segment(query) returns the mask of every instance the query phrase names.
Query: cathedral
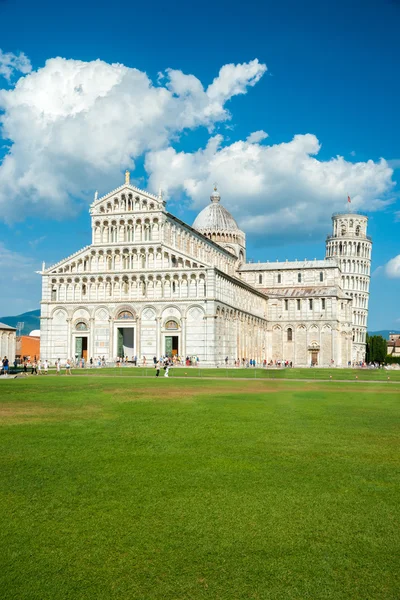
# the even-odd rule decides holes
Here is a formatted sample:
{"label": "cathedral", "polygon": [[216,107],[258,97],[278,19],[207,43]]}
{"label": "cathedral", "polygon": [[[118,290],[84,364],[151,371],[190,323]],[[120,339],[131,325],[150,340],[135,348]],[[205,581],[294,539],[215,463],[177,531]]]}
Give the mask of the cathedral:
{"label": "cathedral", "polygon": [[130,174],[126,171],[125,184],[100,198],[96,196],[90,207],[92,239],[90,244],[51,267],[42,269],[41,334],[41,358],[50,360],[104,357],[111,362],[118,356],[137,357],[139,363],[163,356],[197,357],[199,366],[216,366],[239,359],[273,362],[288,361],[297,367],[316,366],[343,366],[364,360],[368,310],[371,249],[372,243],[367,234],[367,216],[357,213],[333,214],[333,233],[327,237],[325,258],[320,260],[252,263],[246,261],[246,235],[223,204],[217,188],[212,192],[209,205],[200,212],[191,227],[167,211],[162,194],[154,195],[130,184]]}

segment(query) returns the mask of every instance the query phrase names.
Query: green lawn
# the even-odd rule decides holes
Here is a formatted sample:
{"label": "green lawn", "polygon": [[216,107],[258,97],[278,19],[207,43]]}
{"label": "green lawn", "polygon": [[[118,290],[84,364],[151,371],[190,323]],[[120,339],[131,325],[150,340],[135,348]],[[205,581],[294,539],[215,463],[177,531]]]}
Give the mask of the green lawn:
{"label": "green lawn", "polygon": [[[183,367],[179,366],[170,370],[170,377],[191,378],[213,378],[266,379],[295,379],[328,380],[338,380],[381,381],[400,382],[400,370],[373,369],[305,368],[268,369],[260,368],[211,368]],[[73,368],[73,375],[93,375],[147,377],[154,377],[155,373],[154,365],[144,367],[113,367],[85,369]],[[55,374],[55,369],[50,369],[50,374]],[[65,375],[65,369],[62,369],[61,375]]]}
{"label": "green lawn", "polygon": [[9,600],[128,600],[267,599],[398,600],[400,593],[399,501],[400,495],[400,385],[335,382],[255,381],[190,379],[121,378],[103,377],[34,377],[0,382],[0,597]]}

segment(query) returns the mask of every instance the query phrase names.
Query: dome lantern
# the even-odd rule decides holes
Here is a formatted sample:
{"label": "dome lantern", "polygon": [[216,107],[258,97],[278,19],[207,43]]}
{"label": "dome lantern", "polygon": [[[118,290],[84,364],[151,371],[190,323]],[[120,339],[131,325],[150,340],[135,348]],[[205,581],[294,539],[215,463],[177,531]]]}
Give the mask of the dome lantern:
{"label": "dome lantern", "polygon": [[217,203],[220,202],[221,198],[221,197],[217,189],[217,185],[215,183],[214,185],[214,189],[210,197],[211,202]]}

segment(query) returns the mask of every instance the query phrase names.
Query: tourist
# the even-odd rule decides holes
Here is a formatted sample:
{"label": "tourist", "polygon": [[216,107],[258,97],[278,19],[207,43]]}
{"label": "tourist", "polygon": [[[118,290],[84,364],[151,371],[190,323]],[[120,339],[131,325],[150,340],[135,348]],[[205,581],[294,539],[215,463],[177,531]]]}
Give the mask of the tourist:
{"label": "tourist", "polygon": [[147,357],[143,356],[143,365],[145,368],[146,364],[146,358]]}
{"label": "tourist", "polygon": [[9,368],[9,361],[6,355],[3,360],[3,366],[2,364],[4,375],[7,376],[8,376]]}
{"label": "tourist", "polygon": [[72,373],[72,367],[70,359],[67,359],[65,367],[66,371],[65,375],[71,375]]}
{"label": "tourist", "polygon": [[157,361],[154,366],[155,366],[156,370],[156,377],[159,377],[160,370],[161,366],[160,361]]}
{"label": "tourist", "polygon": [[40,375],[42,374],[42,364],[40,358],[37,362],[37,374]]}
{"label": "tourist", "polygon": [[60,375],[61,366],[61,362],[59,357],[56,362],[56,374],[59,375]]}
{"label": "tourist", "polygon": [[44,374],[47,375],[48,373],[49,364],[46,358],[44,361],[43,367],[44,369]]}
{"label": "tourist", "polygon": [[37,369],[37,364],[36,360],[33,360],[32,364],[31,373],[32,374],[36,374],[36,375],[38,374]]}

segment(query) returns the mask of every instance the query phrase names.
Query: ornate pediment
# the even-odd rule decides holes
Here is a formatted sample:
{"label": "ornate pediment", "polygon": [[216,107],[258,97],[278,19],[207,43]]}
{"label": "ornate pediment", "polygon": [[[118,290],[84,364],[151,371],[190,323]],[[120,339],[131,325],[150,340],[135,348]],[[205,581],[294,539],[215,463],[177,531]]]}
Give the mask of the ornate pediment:
{"label": "ornate pediment", "polygon": [[161,193],[157,196],[134,186],[129,183],[125,184],[103,196],[99,198],[95,194],[95,198],[90,207],[90,214],[94,216],[106,214],[127,214],[136,212],[159,211],[165,212],[165,202],[162,197]]}

